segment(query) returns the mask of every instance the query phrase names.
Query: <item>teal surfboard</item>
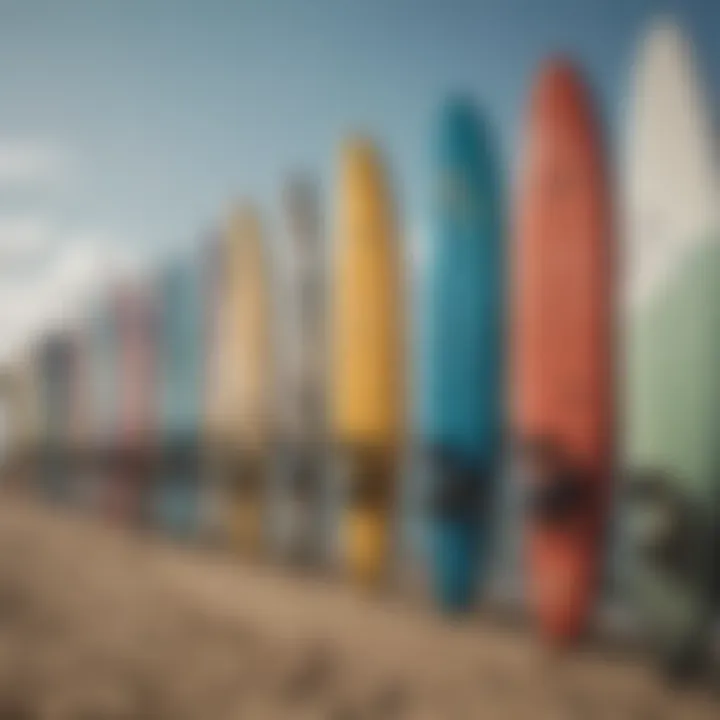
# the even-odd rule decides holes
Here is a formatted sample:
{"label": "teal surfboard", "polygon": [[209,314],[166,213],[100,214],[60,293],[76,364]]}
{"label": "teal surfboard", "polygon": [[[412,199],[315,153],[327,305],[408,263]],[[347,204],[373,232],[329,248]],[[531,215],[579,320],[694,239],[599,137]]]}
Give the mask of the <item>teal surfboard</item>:
{"label": "teal surfboard", "polygon": [[165,268],[160,278],[158,296],[159,382],[158,380],[161,458],[154,496],[154,517],[161,530],[178,537],[190,537],[196,532],[199,518],[200,480],[200,438],[202,424],[204,336],[203,329],[202,276],[201,265],[193,253],[187,257],[176,258]]}
{"label": "teal surfboard", "polygon": [[420,317],[421,326],[419,407],[421,436],[429,483],[430,558],[434,589],[441,606],[451,611],[470,608],[487,574],[492,506],[501,447],[502,391],[503,236],[500,215],[500,189],[494,146],[486,121],[467,101],[450,101],[442,110],[433,147],[434,196]]}

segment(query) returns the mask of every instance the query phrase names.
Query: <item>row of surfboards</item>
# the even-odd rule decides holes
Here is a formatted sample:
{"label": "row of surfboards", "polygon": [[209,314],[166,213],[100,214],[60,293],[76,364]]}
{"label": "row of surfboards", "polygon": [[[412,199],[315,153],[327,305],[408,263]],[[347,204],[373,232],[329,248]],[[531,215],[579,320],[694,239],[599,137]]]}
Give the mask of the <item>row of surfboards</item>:
{"label": "row of surfboards", "polygon": [[[507,223],[494,139],[485,117],[468,100],[453,100],[444,105],[432,144],[433,195],[422,263],[408,281],[387,175],[378,148],[364,138],[348,141],[340,153],[333,249],[326,251],[315,187],[302,180],[291,184],[284,199],[290,242],[283,250],[284,265],[274,264],[259,216],[250,205],[236,208],[224,229],[194,253],[165,267],[154,282],[117,287],[89,323],[43,339],[18,374],[13,425],[18,458],[34,457],[35,481],[50,496],[91,505],[121,517],[143,517],[176,534],[208,532],[247,552],[261,552],[270,506],[276,519],[278,552],[303,562],[322,563],[324,548],[338,545],[349,573],[366,586],[380,582],[389,566],[398,504],[407,484],[419,502],[422,554],[437,601],[448,611],[468,610],[482,594],[494,545],[501,483],[520,481],[528,506],[514,532],[525,537],[526,598],[545,636],[554,643],[569,644],[586,630],[601,591],[611,517],[631,600],[662,657],[676,668],[689,668],[703,656],[717,604],[714,571],[720,495],[717,423],[720,414],[720,232],[717,221],[718,188],[710,116],[688,43],[672,20],[655,22],[642,44],[634,74],[620,193],[614,188],[598,110],[578,69],[564,59],[549,60],[539,72],[529,100],[516,191]],[[424,480],[404,469],[408,436],[417,439]],[[417,369],[417,382],[409,382],[410,362]]]}

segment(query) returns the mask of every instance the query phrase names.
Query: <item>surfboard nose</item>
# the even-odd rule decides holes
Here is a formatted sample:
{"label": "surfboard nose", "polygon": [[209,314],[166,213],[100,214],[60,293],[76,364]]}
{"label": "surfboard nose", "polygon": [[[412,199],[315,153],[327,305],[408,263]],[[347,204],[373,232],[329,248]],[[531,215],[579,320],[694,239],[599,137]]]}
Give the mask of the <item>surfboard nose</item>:
{"label": "surfboard nose", "polygon": [[363,181],[367,182],[374,181],[380,174],[379,168],[380,162],[380,153],[373,140],[368,136],[360,134],[355,134],[348,137],[342,144],[340,153],[341,159],[341,173],[345,182],[350,183]]}
{"label": "surfboard nose", "polygon": [[550,128],[554,127],[564,133],[570,132],[581,124],[591,123],[594,116],[594,109],[587,80],[573,60],[565,56],[557,55],[549,58],[540,66],[531,95],[531,117],[535,118],[535,122],[547,124]]}
{"label": "surfboard nose", "polygon": [[[341,225],[345,219],[345,227],[358,223],[371,223],[378,222],[390,213],[390,204],[387,199],[388,189],[384,160],[379,149],[368,136],[356,135],[347,139],[341,147],[339,165],[339,184],[338,221]],[[342,229],[339,234],[344,234]]]}
{"label": "surfboard nose", "polygon": [[481,179],[494,174],[495,165],[494,160],[495,138],[486,114],[467,98],[460,95],[450,97],[441,107],[436,127],[436,135],[434,149],[438,163],[455,171],[465,170],[477,178]]}

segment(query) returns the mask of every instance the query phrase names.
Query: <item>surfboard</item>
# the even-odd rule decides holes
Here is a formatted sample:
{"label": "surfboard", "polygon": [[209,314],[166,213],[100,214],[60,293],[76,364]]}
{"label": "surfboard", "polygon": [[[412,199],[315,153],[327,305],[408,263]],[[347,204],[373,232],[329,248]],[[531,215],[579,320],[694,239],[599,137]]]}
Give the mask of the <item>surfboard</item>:
{"label": "surfboard", "polygon": [[329,401],[330,429],[342,455],[350,496],[341,531],[343,560],[351,577],[358,583],[367,587],[377,585],[384,577],[388,562],[390,535],[398,473],[397,469],[404,425],[404,318],[401,306],[401,267],[393,204],[388,181],[379,152],[369,140],[357,138],[345,142],[340,155],[337,206],[337,226],[332,270],[331,383]]}
{"label": "surfboard", "polygon": [[512,355],[511,384],[514,439],[522,456],[529,504],[525,544],[528,601],[544,635],[550,642],[562,644],[575,640],[586,628],[597,597],[603,557],[603,534],[609,496],[612,441],[611,280],[612,269],[611,216],[601,132],[588,89],[576,69],[566,59],[549,60],[540,71],[531,93],[514,219]]}
{"label": "surfboard", "polygon": [[195,253],[191,252],[172,259],[161,273],[158,292],[159,384],[159,439],[161,447],[161,466],[153,493],[153,515],[160,529],[178,538],[191,538],[199,527],[200,439],[202,408],[203,351],[201,274]]}
{"label": "surfboard", "polygon": [[453,100],[443,108],[433,147],[434,183],[433,212],[421,312],[421,381],[419,397],[421,439],[430,474],[431,532],[432,559],[435,593],[443,609],[462,610],[470,607],[486,575],[494,489],[499,466],[502,431],[503,294],[504,279],[499,178],[494,156],[495,148],[485,120],[466,100]]}
{"label": "surfboard", "polygon": [[67,420],[70,407],[69,385],[70,381],[71,346],[69,336],[61,331],[54,331],[42,340],[39,350],[39,362],[41,389],[43,449],[41,475],[41,491],[44,498],[52,502],[66,503],[68,497],[68,424]]}
{"label": "surfboard", "polygon": [[16,489],[22,486],[21,480],[25,463],[25,437],[22,419],[24,406],[27,402],[26,374],[16,358],[5,372],[2,385],[2,396],[4,411],[6,417],[1,479],[3,487],[8,487]]}
{"label": "surfboard", "polygon": [[326,358],[325,277],[326,271],[325,248],[320,227],[320,208],[315,186],[308,177],[299,175],[289,180],[284,189],[285,242],[283,248],[285,273],[282,297],[282,327],[278,330],[284,334],[283,367],[278,371],[284,380],[278,384],[283,446],[280,489],[277,500],[277,532],[280,556],[288,561],[303,564],[313,564],[321,560],[324,519],[323,467],[325,436],[325,372]]}
{"label": "surfboard", "polygon": [[232,323],[228,309],[233,304],[228,301],[229,281],[232,277],[232,254],[228,251],[229,241],[225,230],[217,230],[206,236],[202,249],[204,312],[205,376],[204,383],[201,515],[201,531],[203,540],[213,545],[221,545],[226,543],[229,523],[226,517],[229,504],[227,459],[231,448],[232,422],[228,409],[232,406],[232,394],[234,369],[231,356]]}
{"label": "surfboard", "polygon": [[88,337],[90,401],[91,433],[90,441],[91,447],[88,474],[88,494],[86,499],[89,510],[107,516],[112,515],[114,498],[114,457],[117,415],[117,350],[113,304],[114,286],[104,292],[88,320]]}
{"label": "surfboard", "polygon": [[83,509],[87,495],[87,479],[91,432],[88,378],[89,371],[88,364],[87,340],[84,324],[79,322],[70,329],[70,362],[68,376],[68,389],[69,403],[67,416],[69,489],[70,502],[75,509]]}
{"label": "surfboard", "polygon": [[642,41],[634,71],[628,120],[624,193],[624,249],[626,272],[624,299],[624,446],[626,517],[630,553],[626,581],[639,618],[651,642],[671,670],[690,669],[701,656],[709,635],[713,524],[717,522],[720,472],[716,432],[720,411],[720,317],[720,233],[716,215],[717,187],[709,109],[688,41],[673,21],[665,19],[653,23]]}
{"label": "surfboard", "polygon": [[157,426],[157,410],[153,390],[157,377],[156,367],[155,334],[156,325],[150,288],[140,280],[126,281],[118,291],[116,301],[118,348],[118,378],[117,461],[119,515],[130,522],[137,523],[143,519],[152,469],[152,454]]}
{"label": "surfboard", "polygon": [[273,437],[272,392],[273,378],[270,303],[270,276],[269,253],[258,212],[251,205],[240,205],[232,213],[227,227],[228,247],[225,309],[228,313],[228,359],[231,363],[223,393],[231,401],[226,412],[229,422],[229,465],[231,477],[230,535],[233,546],[248,556],[257,556],[264,548],[266,500],[268,493],[270,456]]}
{"label": "surfboard", "polygon": [[28,450],[28,465],[26,478],[27,482],[26,487],[28,494],[34,495],[39,489],[41,452],[43,440],[43,412],[41,378],[39,356],[39,345],[36,338],[29,349],[27,359],[28,391],[28,401],[24,415],[24,420],[27,424]]}
{"label": "surfboard", "polygon": [[22,494],[29,494],[33,490],[37,474],[37,464],[39,441],[40,408],[37,378],[37,365],[35,348],[29,347],[23,350],[13,364],[13,384],[10,400],[9,416],[10,422],[10,435],[8,465],[8,473],[11,479],[12,487]]}
{"label": "surfboard", "polygon": [[108,519],[117,522],[123,522],[128,518],[130,491],[125,466],[127,451],[125,439],[125,412],[127,401],[125,384],[127,339],[125,335],[124,319],[127,290],[119,279],[111,283],[103,302],[96,323],[96,357],[98,380],[97,409],[100,422],[99,429],[102,436],[98,465],[97,490],[101,513]]}

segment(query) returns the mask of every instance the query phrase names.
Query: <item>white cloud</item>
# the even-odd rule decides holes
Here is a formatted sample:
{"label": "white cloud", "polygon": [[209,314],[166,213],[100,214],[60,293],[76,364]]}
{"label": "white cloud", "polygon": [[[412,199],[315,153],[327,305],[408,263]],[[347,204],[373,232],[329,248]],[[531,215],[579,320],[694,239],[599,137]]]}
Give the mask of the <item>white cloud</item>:
{"label": "white cloud", "polygon": [[47,250],[51,237],[51,230],[44,218],[27,215],[28,216],[16,216],[0,217],[0,261],[6,265],[25,261],[36,258]]}
{"label": "white cloud", "polygon": [[0,140],[0,186],[34,186],[51,184],[66,180],[70,172],[71,158],[70,153],[60,145],[52,142],[39,140],[18,138]]}
{"label": "white cloud", "polygon": [[4,338],[0,349],[0,364],[9,361],[42,333],[50,329],[70,325],[82,318],[85,311],[93,306],[99,297],[116,281],[135,274],[139,268],[139,260],[129,253],[120,242],[104,234],[83,231],[72,235],[56,234],[59,248],[52,262],[47,262],[36,271],[19,279],[11,276],[0,280],[0,335]]}
{"label": "white cloud", "polygon": [[47,304],[48,298],[40,282],[34,282],[10,286],[4,283],[0,286],[0,331],[3,337],[3,342],[0,352],[0,361],[5,361],[12,358],[16,352],[23,349],[28,341],[38,333],[43,324],[43,317],[47,312]]}
{"label": "white cloud", "polygon": [[[0,338],[0,363],[6,362],[41,333],[56,325],[72,322],[87,303],[108,284],[112,273],[123,266],[115,256],[121,244],[103,234],[89,231],[69,232],[46,218],[43,212],[33,213],[0,214]],[[49,139],[26,137],[0,137],[0,193],[17,190],[34,192],[65,187],[76,176],[75,156],[63,145]]]}

